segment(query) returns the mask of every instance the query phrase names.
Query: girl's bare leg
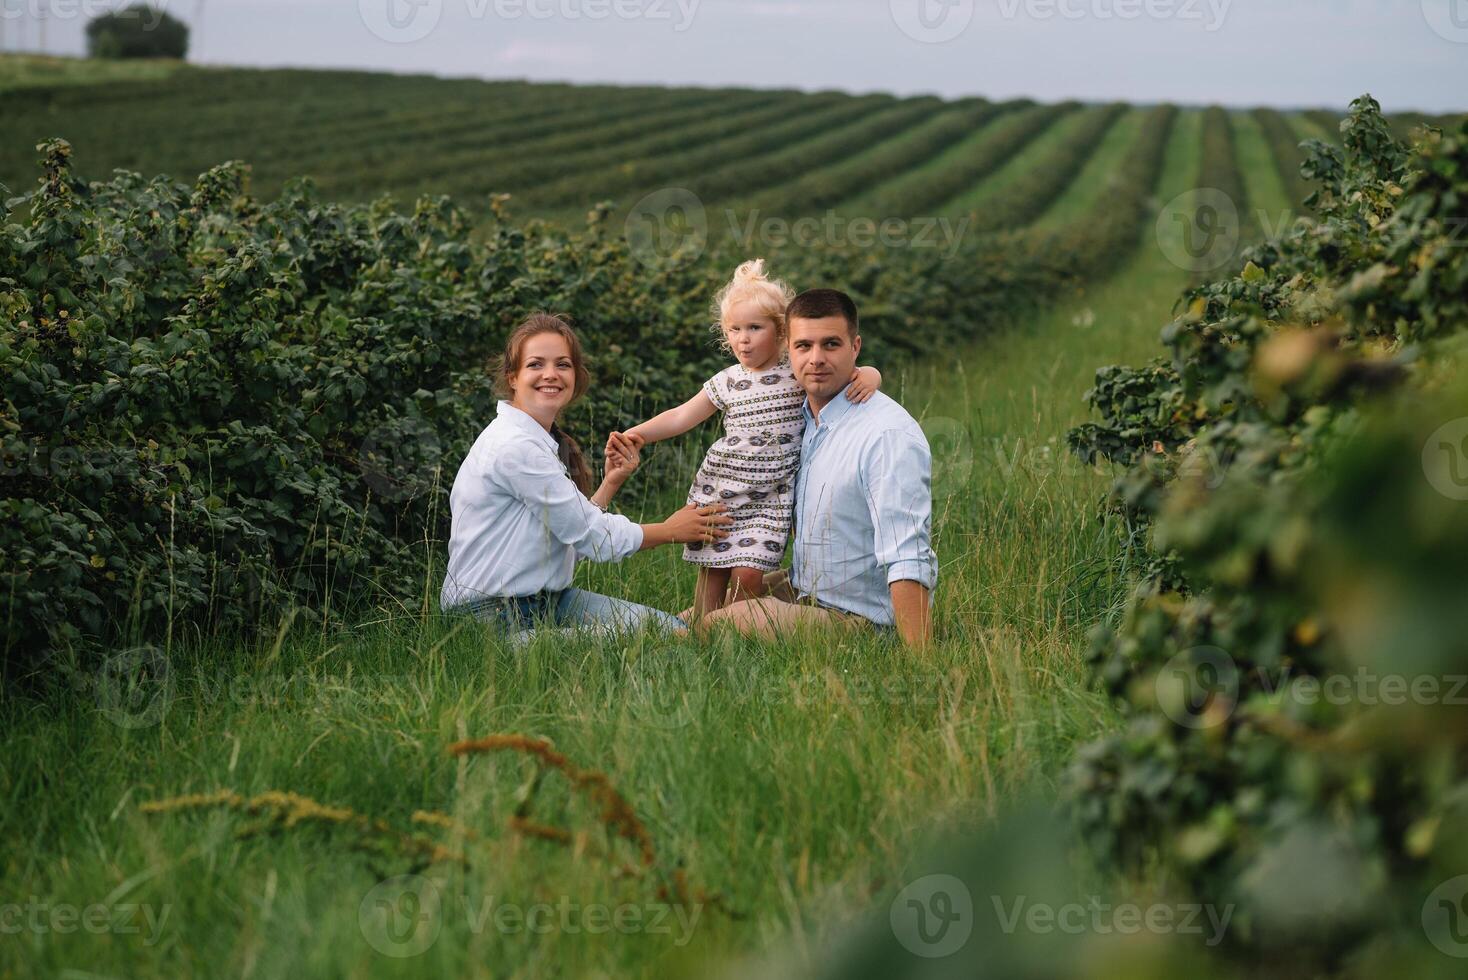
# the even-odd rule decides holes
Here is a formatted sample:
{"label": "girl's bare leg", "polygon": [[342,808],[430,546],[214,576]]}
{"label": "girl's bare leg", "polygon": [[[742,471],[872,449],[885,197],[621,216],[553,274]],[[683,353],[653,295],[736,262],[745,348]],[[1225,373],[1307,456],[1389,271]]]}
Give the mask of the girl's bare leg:
{"label": "girl's bare leg", "polygon": [[723,606],[730,579],[730,569],[699,567],[692,617],[694,621]]}
{"label": "girl's bare leg", "polygon": [[760,597],[768,593],[764,584],[764,575],[759,569],[748,567],[736,567],[731,570],[731,580],[727,600],[728,604]]}

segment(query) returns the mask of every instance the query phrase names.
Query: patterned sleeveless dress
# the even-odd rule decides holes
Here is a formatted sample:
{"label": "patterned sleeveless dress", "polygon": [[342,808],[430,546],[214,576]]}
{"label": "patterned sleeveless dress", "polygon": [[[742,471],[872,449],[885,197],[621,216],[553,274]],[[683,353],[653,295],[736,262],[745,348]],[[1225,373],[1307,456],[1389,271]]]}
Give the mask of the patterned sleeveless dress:
{"label": "patterned sleeveless dress", "polygon": [[784,358],[766,371],[752,371],[737,362],[706,381],[703,390],[724,416],[725,435],[711,446],[696,475],[686,502],[696,505],[724,502],[733,521],[728,538],[712,543],[686,544],[683,558],[690,563],[716,568],[753,567],[768,571],[779,569],[793,521],[795,475],[798,469],[804,425],[803,406],[806,395],[793,376],[789,362]]}

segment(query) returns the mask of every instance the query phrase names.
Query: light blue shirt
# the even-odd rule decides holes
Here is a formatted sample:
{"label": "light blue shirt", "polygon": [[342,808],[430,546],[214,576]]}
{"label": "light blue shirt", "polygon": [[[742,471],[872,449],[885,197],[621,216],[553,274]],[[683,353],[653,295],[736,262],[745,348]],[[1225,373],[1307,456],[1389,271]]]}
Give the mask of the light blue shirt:
{"label": "light blue shirt", "polygon": [[570,587],[577,557],[601,561],[617,561],[639,550],[643,541],[642,527],[621,516],[602,512],[574,485],[558,455],[555,438],[532,417],[505,401],[500,401],[496,418],[481,432],[457,473],[450,495],[451,525],[448,566],[440,597],[443,610],[483,596],[528,596],[544,590],[557,591]]}
{"label": "light blue shirt", "polygon": [[790,581],[797,591],[829,606],[862,616],[878,624],[894,625],[889,583],[904,580],[919,582],[932,592],[937,580],[937,558],[931,546],[931,453],[920,426],[900,405],[879,391],[861,405],[851,403],[842,392],[822,409],[817,424],[806,401],[801,463],[796,482],[796,522]]}

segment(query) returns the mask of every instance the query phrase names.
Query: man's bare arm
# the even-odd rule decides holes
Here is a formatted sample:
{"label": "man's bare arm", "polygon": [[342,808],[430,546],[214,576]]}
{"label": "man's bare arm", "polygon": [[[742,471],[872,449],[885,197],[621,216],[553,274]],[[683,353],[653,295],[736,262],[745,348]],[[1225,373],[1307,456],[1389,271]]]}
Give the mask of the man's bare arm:
{"label": "man's bare arm", "polygon": [[763,588],[765,594],[789,603],[794,603],[797,598],[797,594],[790,582],[787,569],[781,569],[774,572],[766,573],[763,577]]}
{"label": "man's bare arm", "polygon": [[907,580],[898,580],[889,585],[896,627],[905,644],[916,649],[925,649],[931,641],[931,622],[928,589],[919,582]]}

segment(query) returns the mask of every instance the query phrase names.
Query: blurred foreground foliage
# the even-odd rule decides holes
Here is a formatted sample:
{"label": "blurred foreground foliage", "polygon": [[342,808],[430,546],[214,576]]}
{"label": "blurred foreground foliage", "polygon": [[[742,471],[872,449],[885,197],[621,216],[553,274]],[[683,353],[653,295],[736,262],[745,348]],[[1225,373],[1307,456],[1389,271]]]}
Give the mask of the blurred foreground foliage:
{"label": "blurred foreground foliage", "polygon": [[1081,748],[1069,774],[1068,798],[1087,844],[1127,873],[1142,874],[1190,900],[1239,906],[1229,945],[1237,951],[1265,952],[1308,972],[1411,962],[1428,974],[1468,951],[1468,857],[1468,710],[1468,379],[1463,372],[1468,317],[1468,126],[1448,135],[1429,129],[1409,148],[1392,136],[1374,99],[1362,97],[1342,125],[1343,150],[1312,140],[1302,170],[1317,188],[1308,202],[1319,220],[1301,222],[1282,240],[1250,251],[1240,275],[1192,291],[1163,337],[1169,354],[1141,368],[1105,368],[1088,396],[1102,419],[1072,431],[1071,443],[1084,460],[1106,459],[1125,465],[1107,504],[1128,517],[1149,573],[1115,628],[1098,628],[1091,653],[1097,676],[1129,714],[1125,729]]}

